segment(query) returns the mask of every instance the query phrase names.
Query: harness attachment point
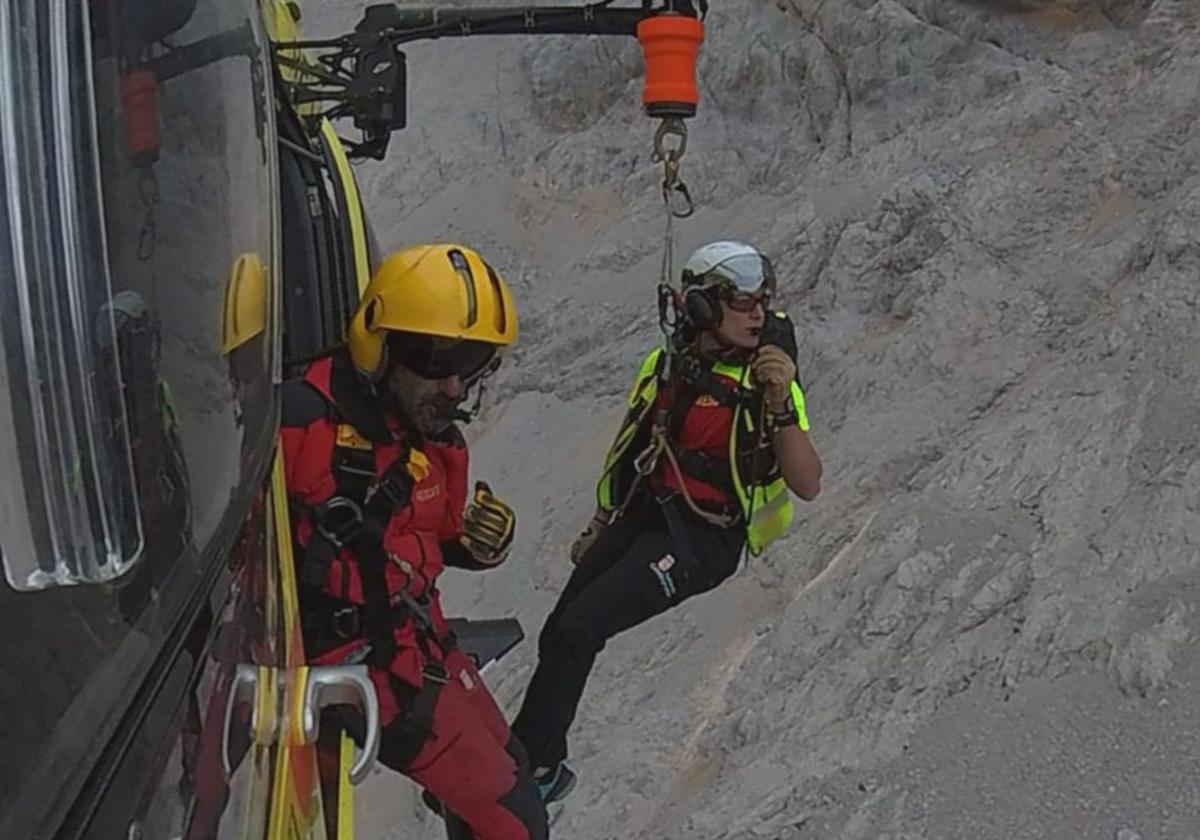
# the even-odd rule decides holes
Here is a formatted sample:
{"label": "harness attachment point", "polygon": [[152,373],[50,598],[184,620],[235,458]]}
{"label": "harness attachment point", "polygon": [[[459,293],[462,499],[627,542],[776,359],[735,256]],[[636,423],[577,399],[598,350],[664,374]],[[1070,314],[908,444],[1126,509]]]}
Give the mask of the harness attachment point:
{"label": "harness attachment point", "polygon": [[[686,124],[680,116],[667,116],[662,119],[654,136],[652,160],[663,163],[664,175],[662,185],[663,199],[669,218],[687,218],[694,213],[694,203],[687,187],[680,178],[679,173],[680,163],[686,150],[688,134]],[[675,143],[669,143],[668,138],[674,138]]]}
{"label": "harness attachment point", "polygon": [[355,538],[364,521],[363,509],[354,501],[343,496],[335,496],[313,509],[313,519],[314,527],[320,535],[337,548],[344,547]]}
{"label": "harness attachment point", "polygon": [[362,635],[362,624],[359,609],[352,605],[333,611],[330,615],[330,628],[334,635],[342,639],[349,640]]}

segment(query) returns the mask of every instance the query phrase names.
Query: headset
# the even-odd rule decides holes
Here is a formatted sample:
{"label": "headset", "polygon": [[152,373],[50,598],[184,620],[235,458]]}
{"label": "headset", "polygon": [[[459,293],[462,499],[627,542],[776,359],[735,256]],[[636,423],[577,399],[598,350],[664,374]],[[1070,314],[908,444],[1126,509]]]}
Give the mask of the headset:
{"label": "headset", "polygon": [[682,273],[682,284],[685,289],[683,293],[682,314],[689,325],[700,332],[718,328],[723,319],[723,310],[713,291],[699,286],[687,286],[696,279],[690,270],[685,269]]}

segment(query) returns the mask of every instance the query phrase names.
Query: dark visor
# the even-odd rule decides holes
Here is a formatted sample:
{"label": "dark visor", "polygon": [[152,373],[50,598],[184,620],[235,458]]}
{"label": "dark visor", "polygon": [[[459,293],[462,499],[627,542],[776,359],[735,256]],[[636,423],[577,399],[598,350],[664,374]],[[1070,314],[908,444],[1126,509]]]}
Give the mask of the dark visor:
{"label": "dark visor", "polygon": [[434,380],[457,376],[468,382],[486,372],[498,357],[498,346],[486,342],[404,333],[396,333],[391,343],[398,361],[421,377]]}

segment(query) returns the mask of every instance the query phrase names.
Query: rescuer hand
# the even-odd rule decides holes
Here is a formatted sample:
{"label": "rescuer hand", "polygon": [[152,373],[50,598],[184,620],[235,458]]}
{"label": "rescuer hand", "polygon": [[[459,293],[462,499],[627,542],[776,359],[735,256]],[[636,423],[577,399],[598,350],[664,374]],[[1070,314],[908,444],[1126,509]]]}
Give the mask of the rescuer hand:
{"label": "rescuer hand", "polygon": [[578,565],[584,554],[588,551],[598,538],[608,523],[603,517],[597,514],[592,519],[584,530],[574,540],[569,551],[569,556],[572,563]]}
{"label": "rescuer hand", "polygon": [[764,404],[769,414],[778,414],[785,410],[788,400],[791,395],[791,384],[796,378],[796,365],[785,350],[778,346],[771,344],[760,347],[751,364],[752,378],[762,393]]}
{"label": "rescuer hand", "polygon": [[499,566],[507,557],[515,534],[516,514],[508,505],[493,495],[487,483],[481,481],[476,483],[475,493],[464,514],[464,530],[460,540],[478,562],[487,566]]}

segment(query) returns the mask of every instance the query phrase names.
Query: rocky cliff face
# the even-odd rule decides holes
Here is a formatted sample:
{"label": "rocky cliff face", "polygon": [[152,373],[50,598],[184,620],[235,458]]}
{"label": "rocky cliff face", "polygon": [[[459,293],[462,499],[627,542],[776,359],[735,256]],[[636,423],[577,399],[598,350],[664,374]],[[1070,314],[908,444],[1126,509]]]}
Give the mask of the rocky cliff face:
{"label": "rocky cliff face", "polygon": [[[677,226],[677,259],[710,237],[746,237],[774,256],[783,278],[781,302],[797,321],[815,442],[826,463],[825,489],[790,537],[718,590],[613,642],[603,656],[581,710],[572,748],[582,781],[555,827],[556,837],[872,840],[1055,838],[1190,840],[1200,834],[1200,661],[1195,646],[1200,565],[1200,22],[1190,2],[1114,0],[957,4],[936,0],[713,0],[701,73],[703,100],[682,169],[700,209]],[[446,584],[456,612],[519,615],[533,637],[567,575],[566,546],[591,509],[591,485],[640,353],[657,339],[653,300],[662,246],[658,172],[648,157],[652,127],[639,111],[640,60],[635,46],[611,41],[494,39],[421,45],[410,50],[412,127],[396,138],[388,162],[361,169],[384,243],[451,237],[477,245],[510,277],[522,302],[522,336],[476,430],[476,471],[513,500],[521,516],[517,554],[504,571]],[[536,653],[530,640],[490,678],[501,699],[515,708]],[[381,836],[415,837],[416,808],[371,807]],[[322,8],[316,31],[350,26],[360,3]]]}

